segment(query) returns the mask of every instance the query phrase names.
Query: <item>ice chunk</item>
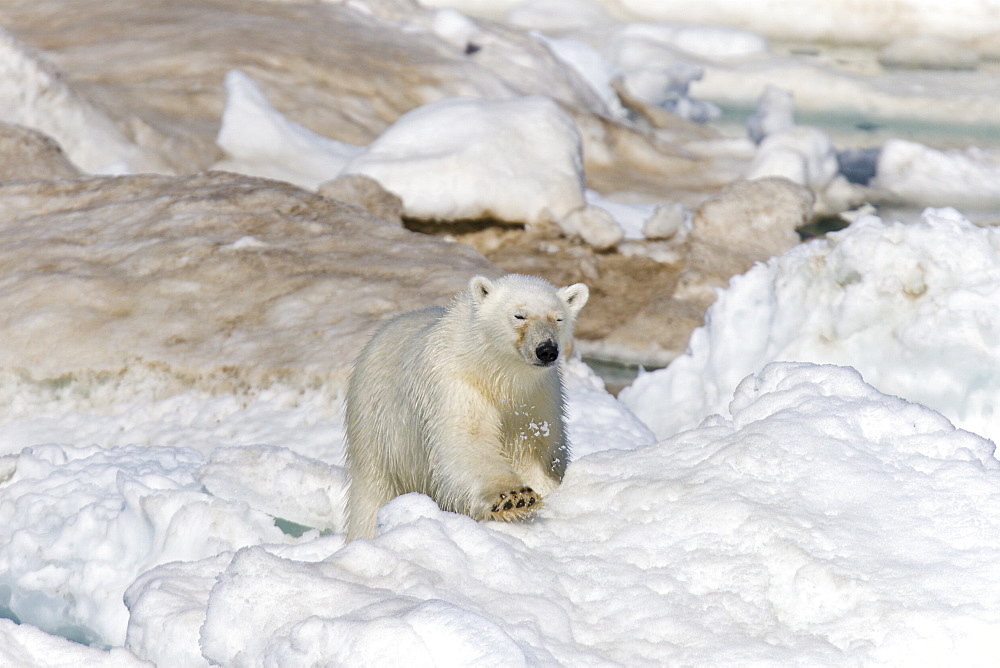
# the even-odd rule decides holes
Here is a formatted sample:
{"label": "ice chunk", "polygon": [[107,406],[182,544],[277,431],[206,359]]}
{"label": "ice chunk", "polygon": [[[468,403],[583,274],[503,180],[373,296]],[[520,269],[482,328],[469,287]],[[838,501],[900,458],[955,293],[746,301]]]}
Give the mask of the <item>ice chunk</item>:
{"label": "ice chunk", "polygon": [[534,224],[559,221],[584,205],[581,138],[571,117],[550,99],[537,96],[507,100],[483,100],[467,98],[451,98],[432,103],[403,115],[362,153],[348,163],[343,173],[369,175],[402,199],[406,215],[424,219],[455,220],[493,217],[501,220]]}
{"label": "ice chunk", "polygon": [[920,223],[904,225],[865,215],[845,230],[794,248],[734,279],[706,315],[705,326],[692,333],[688,352],[665,369],[643,374],[619,395],[661,438],[693,426],[712,413],[725,414],[730,395],[742,379],[772,361],[791,360],[844,364],[857,368],[874,387],[937,409],[958,425],[994,440],[1000,439],[1000,416],[995,407],[1000,381],[1000,230],[974,226],[953,210],[928,210]]}

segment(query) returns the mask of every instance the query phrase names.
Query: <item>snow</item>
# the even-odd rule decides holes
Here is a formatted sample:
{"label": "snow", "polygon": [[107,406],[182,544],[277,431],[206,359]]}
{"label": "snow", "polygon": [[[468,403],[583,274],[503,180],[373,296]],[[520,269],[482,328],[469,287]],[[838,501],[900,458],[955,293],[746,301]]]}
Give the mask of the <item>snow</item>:
{"label": "snow", "polygon": [[246,545],[284,540],[273,519],[240,503],[228,503],[204,492],[197,475],[204,458],[197,452],[180,448],[113,448],[46,445],[27,448],[18,455],[16,472],[5,484],[0,506],[0,591],[7,591],[3,605],[22,621],[81,642],[103,645],[123,645],[128,616],[120,595],[139,574],[163,562],[205,557]]}
{"label": "snow", "polygon": [[[773,363],[732,390],[727,412],[660,443],[580,361],[568,364],[569,432],[576,453],[564,483],[527,525],[482,523],[440,511],[427,497],[407,494],[382,509],[377,538],[344,545],[341,533],[286,535],[274,520],[317,523],[305,514],[290,516],[289,508],[325,503],[342,483],[342,472],[277,446],[216,446],[209,456],[182,447],[40,445],[21,451],[0,496],[5,546],[7,608],[24,622],[111,646],[163,665],[302,665],[317,661],[415,665],[608,665],[772,665],[802,663],[982,665],[997,651],[1000,626],[1000,470],[991,441],[955,428],[941,413],[873,389],[852,368],[804,363]],[[269,417],[274,441],[294,435],[308,416],[292,409]],[[79,646],[80,659],[98,649]]]}
{"label": "snow", "polygon": [[271,106],[264,94],[252,79],[238,69],[228,72],[225,81],[227,101],[217,139],[218,144],[229,157],[214,166],[218,169],[231,169],[253,175],[284,180],[311,189],[340,173],[349,160],[361,152],[363,148],[325,138],[286,118]]}
{"label": "snow", "polygon": [[136,171],[164,171],[168,167],[150,152],[145,151],[132,142],[116,125],[110,115],[71,88],[41,55],[21,43],[6,30],[0,29],[0,115],[6,123],[16,123],[39,129],[57,140],[78,167],[94,173],[116,173]]}
{"label": "snow", "polygon": [[688,352],[665,369],[642,375],[619,396],[661,438],[694,426],[710,414],[726,414],[733,391],[743,378],[773,361],[790,360],[850,365],[882,391],[915,401],[941,412],[959,426],[1000,441],[1000,416],[994,408],[1000,390],[1000,229],[976,227],[953,209],[927,210],[919,224],[889,223],[873,215],[862,216],[845,230],[798,246],[734,279],[707,313],[705,326],[692,333]]}
{"label": "snow", "polygon": [[[851,0],[836,0],[829,2],[797,2],[793,0],[766,0],[752,4],[729,0],[692,3],[681,0],[563,0],[558,4],[568,9],[579,4],[590,14],[594,5],[604,8],[620,19],[653,22],[687,22],[692,24],[737,26],[772,37],[803,42],[885,43],[896,38],[923,35],[936,35],[978,45],[986,45],[997,29],[996,2],[989,1],[947,6],[933,0],[906,0],[886,6],[881,4],[859,5]],[[534,4],[537,0],[426,0],[427,6],[451,6],[470,13],[497,15]]]}
{"label": "snow", "polygon": [[[582,143],[578,129],[571,116],[549,97],[531,96],[500,100],[454,97],[429,103],[403,115],[367,147],[356,147],[322,137],[285,118],[271,106],[256,84],[240,71],[227,74],[228,99],[217,143],[229,154],[215,168],[285,180],[310,189],[342,175],[360,175],[372,178],[402,201],[404,215],[415,218],[450,221],[489,218],[532,225],[556,224],[566,233],[599,248],[613,248],[623,237],[622,223],[604,208],[590,206],[584,193]],[[637,214],[633,206],[626,215],[628,225]],[[650,207],[645,218],[651,218],[657,207]]]}
{"label": "snow", "polygon": [[598,49],[583,41],[568,38],[560,39],[546,36],[542,33],[535,32],[534,34],[548,46],[556,56],[574,69],[593,89],[614,116],[622,118],[628,114],[610,83],[621,74],[617,66],[605,58]]}
{"label": "snow", "polygon": [[[307,665],[317,661],[415,665],[640,665],[933,664],[985,665],[998,649],[1000,550],[994,540],[1000,527],[1000,467],[991,442],[958,429],[933,410],[879,393],[848,368],[807,364],[774,364],[741,383],[733,398],[731,418],[719,417],[659,444],[593,452],[576,460],[535,521],[524,525],[484,524],[441,511],[426,497],[407,494],[382,509],[377,537],[343,546],[339,536],[319,537],[298,545],[245,547],[234,555],[154,569],[129,590],[133,624],[153,626],[141,613],[156,614],[176,641],[174,653],[157,655],[162,664],[192,666],[190,650],[198,645],[207,660],[225,665]],[[153,596],[167,609],[203,605],[204,622],[166,617],[142,601]],[[139,656],[147,655],[145,644],[129,645]]]}
{"label": "snow", "polygon": [[129,651],[119,647],[106,650],[84,646],[57,636],[48,634],[28,624],[17,624],[10,620],[0,618],[0,664],[13,667],[50,668],[77,668],[83,665],[95,668],[155,668],[153,663],[139,659]]}
{"label": "snow", "polygon": [[994,209],[1000,205],[1000,151],[971,147],[966,149],[937,150],[911,141],[892,139],[884,144],[878,158],[874,186],[882,188],[899,200],[934,206],[954,205],[980,209]]}
{"label": "snow", "polygon": [[488,217],[531,224],[559,221],[586,204],[583,197],[581,141],[575,123],[553,100],[538,95],[509,100],[483,100],[468,98],[451,98],[429,104],[403,115],[362,153],[348,163],[343,173],[368,175],[402,198],[406,214],[418,218],[454,220]]}
{"label": "snow", "polygon": [[728,29],[672,24],[628,24],[614,31],[604,41],[603,50],[609,59],[621,71],[624,85],[633,95],[650,104],[662,107],[684,118],[701,123],[720,117],[721,111],[714,105],[689,96],[689,86],[703,77],[704,70],[699,63],[707,57],[725,60],[752,55],[767,48],[766,40],[745,32]]}
{"label": "snow", "polygon": [[[451,221],[484,217],[558,228],[598,250],[649,238],[698,246],[714,262],[732,249],[779,254],[730,280],[682,356],[613,396],[581,360],[566,363],[567,429],[574,455],[565,480],[526,524],[479,523],[441,510],[427,497],[406,494],[382,508],[376,539],[343,542],[345,488],[340,388],[353,350],[377,321],[409,304],[436,299],[488,264],[443,242],[414,242],[406,231],[290,187],[214,173],[174,182],[154,176],[3,185],[4,346],[0,376],[0,666],[509,665],[934,665],[989,666],[1000,653],[1000,413],[1000,231],[976,226],[953,208],[930,209],[908,224],[861,212],[845,230],[796,246],[794,227],[812,205],[838,213],[854,195],[837,171],[845,135],[795,121],[796,112],[995,126],[996,5],[905,0],[887,8],[848,2],[681,3],[668,0],[429,0],[426,13],[405,2],[351,2],[370,30],[385,29],[387,55],[401,34],[416,35],[448,63],[399,93],[413,111],[376,118],[368,88],[358,88],[375,132],[364,146],[333,140],[285,117],[245,70],[226,74],[217,168],[285,180],[313,191],[341,175],[365,175],[399,197],[406,216]],[[130,127],[73,81],[11,34],[0,31],[0,112],[55,137],[84,172],[168,172],[163,156],[141,147],[142,120]],[[903,205],[996,208],[1000,200],[997,147],[938,146],[892,137],[857,154],[874,170],[869,193]],[[644,194],[599,192],[586,181],[585,157],[604,130],[632,121],[673,153],[727,157],[744,178],[698,206]],[[746,138],[673,146],[671,133],[636,119],[613,91],[621,86],[642,102],[711,126],[722,108],[757,108]],[[779,41],[831,41],[802,58]],[[513,29],[470,18],[461,11],[507,19]],[[856,42],[888,46],[859,57]],[[962,72],[914,69],[943,64]]]}

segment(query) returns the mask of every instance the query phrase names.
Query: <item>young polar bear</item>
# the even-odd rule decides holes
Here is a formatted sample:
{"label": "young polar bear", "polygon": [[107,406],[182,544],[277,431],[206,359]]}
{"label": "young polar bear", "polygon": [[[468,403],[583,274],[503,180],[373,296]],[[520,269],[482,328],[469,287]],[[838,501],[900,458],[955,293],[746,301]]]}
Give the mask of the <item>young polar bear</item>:
{"label": "young polar bear", "polygon": [[381,327],[361,351],[350,377],[346,402],[347,465],[350,475],[348,506],[348,539],[373,536],[378,509],[397,495],[418,491],[433,498],[443,510],[463,513],[475,519],[515,520],[524,518],[562,481],[569,456],[563,425],[564,399],[558,361],[571,345],[574,321],[590,295],[587,286],[581,283],[558,289],[538,277],[511,274],[494,281],[476,275],[447,308],[437,307],[401,314]]}

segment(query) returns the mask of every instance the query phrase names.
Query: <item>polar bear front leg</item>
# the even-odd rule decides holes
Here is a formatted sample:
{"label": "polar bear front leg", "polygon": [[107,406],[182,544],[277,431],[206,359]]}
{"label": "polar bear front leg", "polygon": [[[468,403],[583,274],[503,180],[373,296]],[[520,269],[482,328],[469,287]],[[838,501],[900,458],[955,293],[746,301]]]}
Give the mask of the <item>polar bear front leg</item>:
{"label": "polar bear front leg", "polygon": [[524,518],[540,505],[541,497],[513,467],[513,463],[503,452],[498,428],[499,420],[481,405],[468,404],[462,418],[439,423],[433,431],[431,444],[434,475],[435,499],[443,509],[462,513],[479,520],[493,519],[510,521]]}
{"label": "polar bear front leg", "polygon": [[447,458],[448,462],[443,468],[447,472],[440,477],[439,495],[435,498],[443,509],[459,512],[478,520],[490,520],[513,521],[525,518],[541,504],[541,495],[534,491],[513,469],[510,462],[500,454],[497,445],[480,441],[475,448],[468,448]]}

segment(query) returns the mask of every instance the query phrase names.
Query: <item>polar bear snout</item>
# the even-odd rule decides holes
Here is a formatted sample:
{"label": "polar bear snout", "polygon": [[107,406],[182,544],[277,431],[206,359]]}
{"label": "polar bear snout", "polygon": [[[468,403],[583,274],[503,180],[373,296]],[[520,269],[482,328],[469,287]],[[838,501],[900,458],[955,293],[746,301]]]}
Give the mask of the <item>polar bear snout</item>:
{"label": "polar bear snout", "polygon": [[535,356],[539,363],[544,366],[550,365],[558,359],[559,353],[558,345],[550,339],[539,344],[535,350]]}

